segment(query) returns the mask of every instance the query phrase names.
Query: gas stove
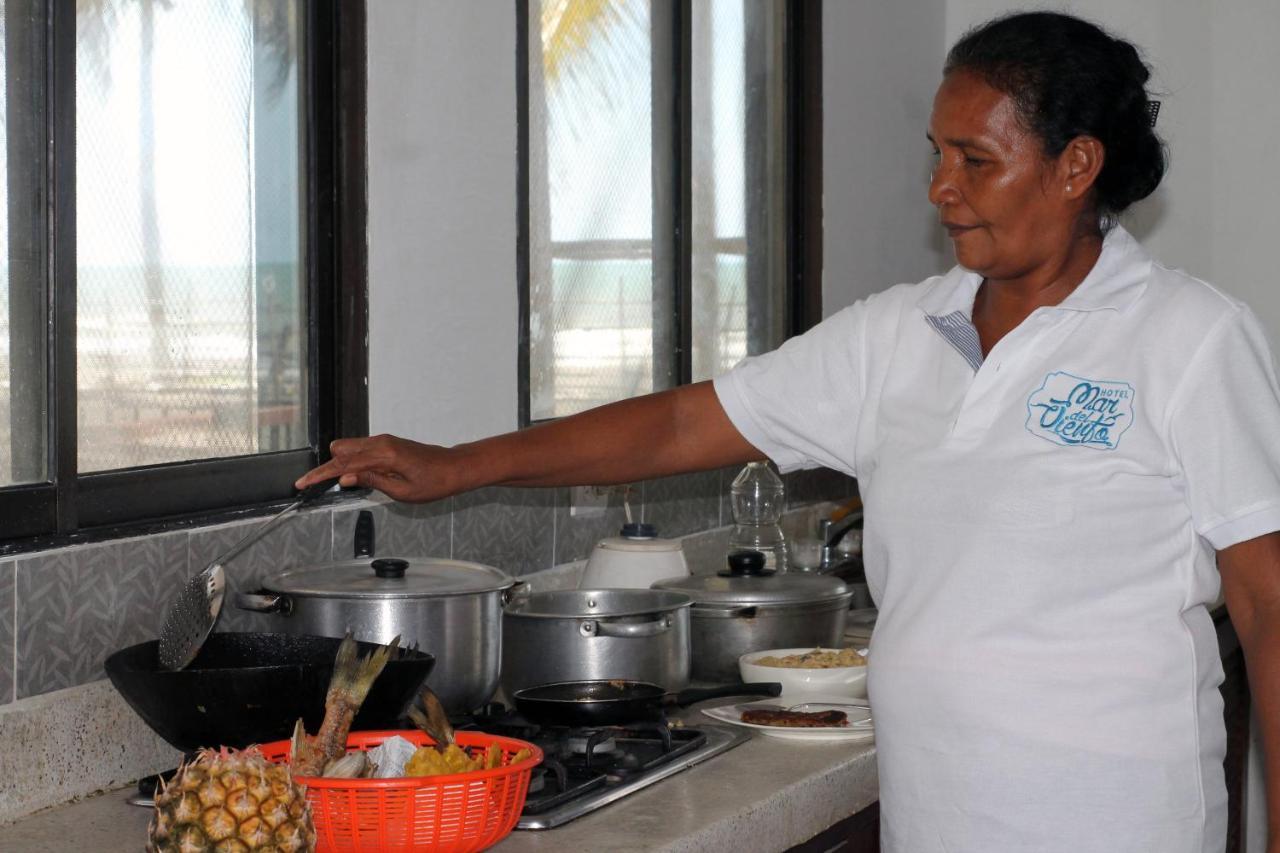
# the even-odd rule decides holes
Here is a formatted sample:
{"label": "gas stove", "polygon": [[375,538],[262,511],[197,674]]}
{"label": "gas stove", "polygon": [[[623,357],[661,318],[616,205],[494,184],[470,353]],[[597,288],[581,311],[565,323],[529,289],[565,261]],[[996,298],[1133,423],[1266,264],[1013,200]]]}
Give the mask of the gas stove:
{"label": "gas stove", "polygon": [[455,721],[456,729],[477,730],[533,742],[544,751],[544,762],[533,771],[526,803],[516,828],[532,830],[557,827],[747,741],[750,734],[713,725],[688,726],[668,725],[667,721],[602,728],[539,726],[498,705],[465,720]]}

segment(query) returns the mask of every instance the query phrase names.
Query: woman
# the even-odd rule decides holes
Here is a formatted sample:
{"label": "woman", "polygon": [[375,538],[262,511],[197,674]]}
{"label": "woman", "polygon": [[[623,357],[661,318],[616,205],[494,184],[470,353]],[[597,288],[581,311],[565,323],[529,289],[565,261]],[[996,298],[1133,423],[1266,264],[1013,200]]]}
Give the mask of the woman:
{"label": "woman", "polygon": [[[1017,851],[1199,853],[1223,849],[1226,807],[1219,653],[1207,607],[1222,589],[1244,646],[1272,772],[1280,761],[1280,482],[1280,397],[1265,337],[1249,309],[1200,281],[1157,265],[1113,218],[1158,186],[1165,164],[1144,88],[1149,73],[1132,46],[1070,16],[1038,12],[1001,18],[967,35],[950,52],[927,131],[937,158],[928,195],[955,247],[959,267],[917,285],[900,285],[849,307],[773,353],[746,361],[718,380],[613,405],[528,430],[446,449],[384,436],[334,442],[333,459],[299,481],[299,487],[332,474],[403,500],[424,501],[491,484],[538,486],[629,481],[771,457],[783,470],[824,465],[857,476],[866,507],[865,560],[878,607],[869,688],[876,709],[884,848],[897,853]],[[1270,801],[1273,851],[1280,850],[1278,780]]]}

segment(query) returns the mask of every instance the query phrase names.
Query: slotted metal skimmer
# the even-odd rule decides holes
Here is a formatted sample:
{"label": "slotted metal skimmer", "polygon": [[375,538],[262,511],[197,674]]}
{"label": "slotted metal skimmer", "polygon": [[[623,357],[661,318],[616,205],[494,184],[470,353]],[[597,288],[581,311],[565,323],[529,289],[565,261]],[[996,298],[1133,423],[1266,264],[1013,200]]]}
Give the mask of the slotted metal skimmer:
{"label": "slotted metal skimmer", "polygon": [[297,510],[329,490],[337,481],[332,479],[311,486],[301,492],[296,500],[264,523],[256,527],[184,584],[167,611],[159,636],[158,655],[161,667],[168,670],[180,670],[187,666],[196,656],[218,619],[226,592],[225,564],[264,537]]}

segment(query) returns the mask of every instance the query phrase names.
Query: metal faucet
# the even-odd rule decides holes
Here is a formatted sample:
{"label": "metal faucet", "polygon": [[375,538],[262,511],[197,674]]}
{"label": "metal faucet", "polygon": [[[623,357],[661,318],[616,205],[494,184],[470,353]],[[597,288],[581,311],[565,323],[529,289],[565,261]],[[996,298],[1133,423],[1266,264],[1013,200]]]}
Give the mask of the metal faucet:
{"label": "metal faucet", "polygon": [[819,536],[823,541],[819,571],[829,569],[840,561],[836,547],[847,533],[851,530],[861,526],[863,521],[863,512],[859,510],[854,510],[838,522],[833,523],[829,517],[819,520]]}

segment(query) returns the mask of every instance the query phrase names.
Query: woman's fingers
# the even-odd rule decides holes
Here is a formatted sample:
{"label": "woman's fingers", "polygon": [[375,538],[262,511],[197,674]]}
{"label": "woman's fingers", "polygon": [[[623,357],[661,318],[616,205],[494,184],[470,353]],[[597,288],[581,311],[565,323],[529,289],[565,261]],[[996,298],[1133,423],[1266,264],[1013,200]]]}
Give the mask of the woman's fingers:
{"label": "woman's fingers", "polygon": [[301,490],[315,483],[338,476],[340,485],[349,486],[344,477],[339,465],[335,461],[331,460],[322,464],[302,475],[294,484],[296,489]]}
{"label": "woman's fingers", "polygon": [[299,488],[335,476],[343,487],[357,486],[379,490],[396,500],[423,501],[441,496],[433,471],[443,449],[387,435],[380,435],[368,438],[338,439],[331,444],[331,459],[304,475],[295,484]]}
{"label": "woman's fingers", "polygon": [[302,489],[313,483],[327,479],[337,477],[341,486],[348,487],[359,485],[359,474],[374,462],[367,449],[372,439],[340,439],[331,443],[330,448],[332,458],[306,473],[295,482],[295,488]]}

